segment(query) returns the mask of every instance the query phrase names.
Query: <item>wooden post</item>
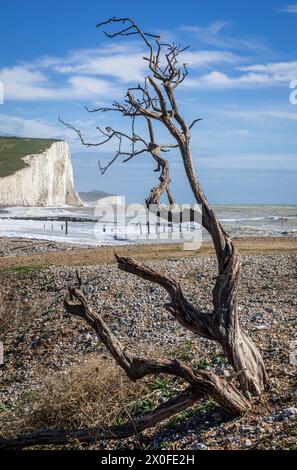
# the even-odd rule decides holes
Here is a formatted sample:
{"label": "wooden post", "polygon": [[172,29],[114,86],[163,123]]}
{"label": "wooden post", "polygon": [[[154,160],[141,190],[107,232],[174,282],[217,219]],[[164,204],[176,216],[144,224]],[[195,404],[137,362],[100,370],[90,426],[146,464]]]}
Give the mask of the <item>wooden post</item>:
{"label": "wooden post", "polygon": [[65,234],[68,235],[68,220],[65,220]]}
{"label": "wooden post", "polygon": [[173,232],[173,215],[171,211],[169,211],[168,214],[168,226],[172,227],[171,228],[171,232]]}
{"label": "wooden post", "polygon": [[160,233],[160,229],[161,223],[160,224],[161,217],[161,215],[160,211],[157,211],[157,215],[156,213],[157,217],[156,228],[156,233],[158,234]]}

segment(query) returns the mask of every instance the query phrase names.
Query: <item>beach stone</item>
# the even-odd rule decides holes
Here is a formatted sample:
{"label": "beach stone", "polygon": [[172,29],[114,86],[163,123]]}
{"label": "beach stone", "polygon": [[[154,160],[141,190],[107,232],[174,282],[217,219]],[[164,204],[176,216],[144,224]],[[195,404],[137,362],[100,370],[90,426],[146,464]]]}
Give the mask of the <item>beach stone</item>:
{"label": "beach stone", "polygon": [[293,419],[297,418],[297,408],[293,407],[288,407],[290,408],[286,408],[282,411],[282,415],[284,419],[288,418],[289,419]]}
{"label": "beach stone", "polygon": [[268,313],[274,313],[275,312],[275,308],[271,307],[267,307],[266,310]]}
{"label": "beach stone", "polygon": [[[296,301],[292,301],[296,292],[296,255],[246,256],[239,296],[242,309],[240,317],[243,328],[248,331],[262,351],[272,387],[263,397],[269,403],[269,410],[260,405],[263,398],[254,401],[263,419],[250,412],[243,419],[235,418],[233,423],[223,421],[221,411],[207,413],[207,427],[204,415],[199,414],[180,424],[178,434],[162,424],[146,435],[148,447],[158,449],[164,438],[169,448],[206,450],[210,448],[234,450],[256,448],[271,450],[272,446],[287,448],[290,444],[287,430],[297,417],[293,383],[294,365],[289,362],[289,345],[295,335],[296,311]],[[14,378],[0,392],[0,399],[13,403],[29,388],[39,389],[48,373],[55,379],[56,372],[66,374],[75,365],[97,354],[108,354],[91,329],[80,320],[65,314],[63,310],[63,299],[68,296],[67,287],[76,283],[75,267],[49,267],[26,275],[14,274],[2,277],[4,309],[14,301],[13,313],[21,315],[19,323],[6,334],[6,369],[1,368],[1,372],[14,374]],[[185,329],[165,310],[164,305],[169,299],[163,290],[126,273],[121,272],[113,265],[78,266],[91,304],[102,316],[109,327],[125,346],[148,356],[155,356],[160,346],[170,358],[186,357],[183,361],[198,362],[202,352],[210,365],[208,369],[222,376],[223,370],[220,365],[211,365],[213,356],[222,355],[221,347],[205,339],[197,337]],[[198,257],[174,260],[145,261],[149,266],[180,280],[187,297],[195,304],[202,306],[204,311],[211,311],[210,297],[217,266],[214,257],[202,258]],[[122,443],[106,443],[108,447],[135,445],[135,440]],[[179,393],[184,385],[170,385],[170,391]],[[203,271],[207,274],[196,281],[195,273]],[[225,377],[232,370],[223,364]],[[161,404],[167,397],[158,395],[158,400]],[[202,443],[201,431],[205,432]],[[263,282],[269,286],[263,289]],[[263,325],[266,331],[261,331]]]}
{"label": "beach stone", "polygon": [[249,440],[247,439],[244,444],[245,449],[246,448],[249,448],[253,446],[253,443]]}
{"label": "beach stone", "polygon": [[193,448],[193,450],[208,450],[208,447],[202,443],[194,443]]}
{"label": "beach stone", "polygon": [[253,433],[255,430],[255,428],[251,426],[247,426],[241,425],[239,429],[240,433],[243,434]]}

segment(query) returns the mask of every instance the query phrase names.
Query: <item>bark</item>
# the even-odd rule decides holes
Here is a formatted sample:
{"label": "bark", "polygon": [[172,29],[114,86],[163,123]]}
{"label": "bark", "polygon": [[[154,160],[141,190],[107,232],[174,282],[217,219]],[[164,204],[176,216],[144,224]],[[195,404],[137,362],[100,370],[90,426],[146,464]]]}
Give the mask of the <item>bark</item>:
{"label": "bark", "polygon": [[218,261],[218,276],[214,287],[213,294],[214,314],[215,338],[221,345],[226,355],[236,371],[243,370],[239,378],[242,389],[246,395],[260,395],[265,389],[267,381],[267,375],[261,354],[253,341],[242,329],[239,322],[237,307],[238,300],[237,293],[240,280],[241,266],[241,260],[234,243],[218,221],[207,200],[196,177],[193,167],[191,155],[188,145],[186,145],[183,154],[183,159],[186,172],[195,196],[198,203],[202,204],[202,219],[203,225],[208,231],[212,237],[216,252]]}
{"label": "bark", "polygon": [[[214,339],[220,343],[225,353],[236,371],[243,371],[239,376],[239,381],[245,396],[259,395],[265,390],[268,379],[261,354],[252,340],[242,329],[239,322],[237,307],[237,293],[240,280],[241,260],[235,245],[218,220],[205,195],[196,174],[193,163],[190,143],[191,137],[190,128],[180,113],[171,84],[167,82],[164,86],[165,92],[172,107],[174,117],[181,128],[176,127],[169,115],[164,115],[163,121],[168,130],[178,143],[187,177],[194,196],[198,204],[202,205],[202,225],[212,237],[218,262],[218,276],[213,291],[213,306],[214,304],[212,334]],[[157,91],[158,86],[153,79],[152,83]]]}
{"label": "bark", "polygon": [[201,397],[201,392],[193,387],[189,387],[184,392],[156,408],[153,412],[148,413],[125,424],[105,429],[101,427],[67,431],[59,430],[42,430],[32,433],[25,434],[14,439],[6,439],[0,438],[0,450],[12,450],[21,449],[38,445],[65,445],[72,442],[78,442],[88,444],[93,444],[98,441],[103,440],[113,440],[126,438],[137,434],[147,429],[155,426],[160,422],[167,419],[192,405]]}
{"label": "bark", "polygon": [[[149,50],[149,57],[145,57],[152,75],[148,76],[144,85],[128,89],[124,105],[116,102],[109,108],[101,108],[91,111],[114,111],[132,119],[132,137],[110,128],[100,132],[106,137],[98,146],[116,137],[119,141],[119,150],[109,166],[115,161],[118,155],[128,155],[128,160],[147,151],[151,153],[158,165],[157,171],[161,171],[160,184],[151,191],[147,204],[159,204],[162,195],[166,192],[170,204],[174,205],[174,199],[169,189],[170,179],[168,161],[161,157],[161,151],[166,152],[171,148],[178,148],[181,156],[188,181],[196,201],[202,208],[202,224],[211,236],[215,249],[218,266],[218,273],[213,290],[213,312],[207,312],[188,301],[178,282],[131,259],[117,257],[118,266],[121,270],[162,286],[168,293],[170,301],[166,306],[168,310],[182,326],[200,336],[219,343],[234,369],[233,378],[238,378],[240,390],[233,386],[230,381],[209,372],[198,372],[189,366],[178,361],[169,359],[136,357],[118,341],[99,315],[92,311],[81,289],[82,284],[79,278],[79,289],[70,289],[71,300],[65,302],[65,308],[70,314],[77,315],[89,323],[114,358],[132,380],[139,380],[149,374],[167,374],[183,378],[188,384],[188,388],[179,395],[151,412],[124,425],[104,430],[97,428],[69,431],[41,431],[9,441],[2,439],[0,444],[4,448],[19,448],[42,443],[64,444],[75,438],[81,442],[92,442],[98,439],[110,439],[127,437],[150,427],[195,403],[200,397],[209,396],[221,406],[225,412],[233,416],[245,411],[250,407],[251,395],[260,395],[265,389],[268,379],[260,352],[252,340],[241,327],[237,308],[241,266],[241,260],[234,243],[221,225],[204,193],[194,168],[191,152],[191,129],[201,119],[195,119],[190,126],[179,111],[174,89],[181,84],[188,74],[185,64],[182,69],[178,65],[178,56],[182,51],[179,46],[162,44],[159,37],[142,31],[131,18],[112,18],[99,25],[124,24],[124,29],[112,34],[106,33],[108,37],[139,35]],[[157,122],[166,128],[175,143],[166,145],[156,145],[153,128],[153,122]],[[136,117],[146,118],[150,136],[150,144],[134,133],[134,122]],[[127,154],[121,150],[121,142],[124,137],[132,142],[132,151]],[[163,46],[168,48],[162,62],[160,55]],[[137,151],[134,146],[136,142],[144,144],[144,148]],[[133,92],[140,92],[142,97],[135,96]],[[157,96],[152,98],[150,90]],[[195,303],[199,305],[199,298]],[[74,129],[81,136],[80,132]]]}
{"label": "bark", "polygon": [[[73,288],[71,292],[72,301],[65,301],[65,307],[68,313],[78,316],[86,320],[95,331],[100,339],[120,366],[122,367],[130,379],[134,381],[141,379],[148,375],[152,375],[167,374],[182,378],[197,389],[205,394],[209,394],[231,415],[235,415],[247,409],[249,404],[232,384],[228,383],[225,378],[217,377],[215,374],[203,372],[197,372],[189,366],[177,360],[173,360],[157,358],[135,357],[128,348],[123,346],[117,338],[111,331],[98,313],[94,312],[89,305],[86,298],[81,290]],[[118,263],[124,263],[123,258],[118,258]],[[169,285],[170,281],[167,282],[168,289],[171,290]]]}
{"label": "bark", "polygon": [[196,307],[186,299],[179,284],[174,280],[143,265],[130,258],[117,258],[119,269],[160,285],[168,292],[171,302],[167,304],[167,308],[181,325],[194,333],[205,338],[216,341],[221,345],[223,350],[236,372],[240,372],[238,379],[242,389],[248,398],[252,395],[260,395],[263,391],[267,382],[267,376],[261,355],[255,344],[247,334],[241,328],[238,318],[234,286],[235,281],[232,276],[236,271],[233,266],[229,275],[227,266],[223,275],[218,277],[214,290],[214,310],[211,314]]}
{"label": "bark", "polygon": [[[134,356],[130,350],[122,345],[103,320],[100,315],[91,309],[80,285],[80,289],[70,288],[70,300],[64,303],[66,311],[85,320],[96,332],[98,336],[118,364],[126,373],[129,378],[134,381],[139,380],[148,375],[166,374],[182,378],[188,383],[189,387],[175,397],[160,405],[153,411],[136,418],[125,424],[104,429],[101,427],[67,431],[58,430],[44,430],[20,436],[14,439],[6,439],[0,438],[0,450],[17,449],[47,444],[64,445],[70,442],[76,441],[84,443],[93,443],[99,440],[105,440],[125,438],[136,434],[147,429],[193,405],[200,399],[208,396],[221,406],[224,412],[230,416],[235,416],[247,410],[251,405],[235,387],[224,378],[217,376],[211,372],[199,372],[177,360]],[[166,286],[171,292],[170,280]]]}
{"label": "bark", "polygon": [[160,205],[162,195],[166,192],[170,206],[175,206],[175,202],[174,198],[169,189],[169,186],[171,181],[169,171],[169,164],[167,160],[161,157],[161,147],[152,143],[150,145],[150,152],[156,162],[157,162],[158,166],[155,171],[157,172],[161,171],[161,174],[159,178],[160,184],[152,189],[150,194],[146,201],[147,208],[151,205]]}

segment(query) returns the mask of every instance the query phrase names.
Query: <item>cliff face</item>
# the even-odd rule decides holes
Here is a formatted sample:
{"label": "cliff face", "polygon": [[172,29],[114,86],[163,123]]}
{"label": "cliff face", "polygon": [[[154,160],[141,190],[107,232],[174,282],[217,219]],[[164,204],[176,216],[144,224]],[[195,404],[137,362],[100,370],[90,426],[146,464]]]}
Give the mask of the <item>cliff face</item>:
{"label": "cliff face", "polygon": [[69,147],[67,143],[63,141],[59,141],[53,143],[50,147],[42,153],[35,155],[29,155],[23,158],[28,166],[6,177],[0,177],[0,205],[13,206],[53,206],[57,207],[65,205],[78,206],[82,205],[82,202],[74,188],[72,165],[70,155]]}

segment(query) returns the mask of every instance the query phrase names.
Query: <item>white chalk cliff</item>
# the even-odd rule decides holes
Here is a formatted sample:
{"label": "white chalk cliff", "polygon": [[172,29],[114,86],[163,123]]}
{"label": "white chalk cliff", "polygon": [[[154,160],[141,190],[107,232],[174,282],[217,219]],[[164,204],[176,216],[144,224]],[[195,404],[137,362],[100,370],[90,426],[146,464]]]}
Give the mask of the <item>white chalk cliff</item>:
{"label": "white chalk cliff", "polygon": [[41,153],[36,155],[29,155],[23,158],[27,165],[24,169],[17,171],[13,174],[6,177],[0,177],[0,205],[5,206],[40,206],[57,207],[66,205],[79,206],[83,204],[74,188],[73,173],[71,158],[68,144],[64,141],[56,141],[48,149]]}

